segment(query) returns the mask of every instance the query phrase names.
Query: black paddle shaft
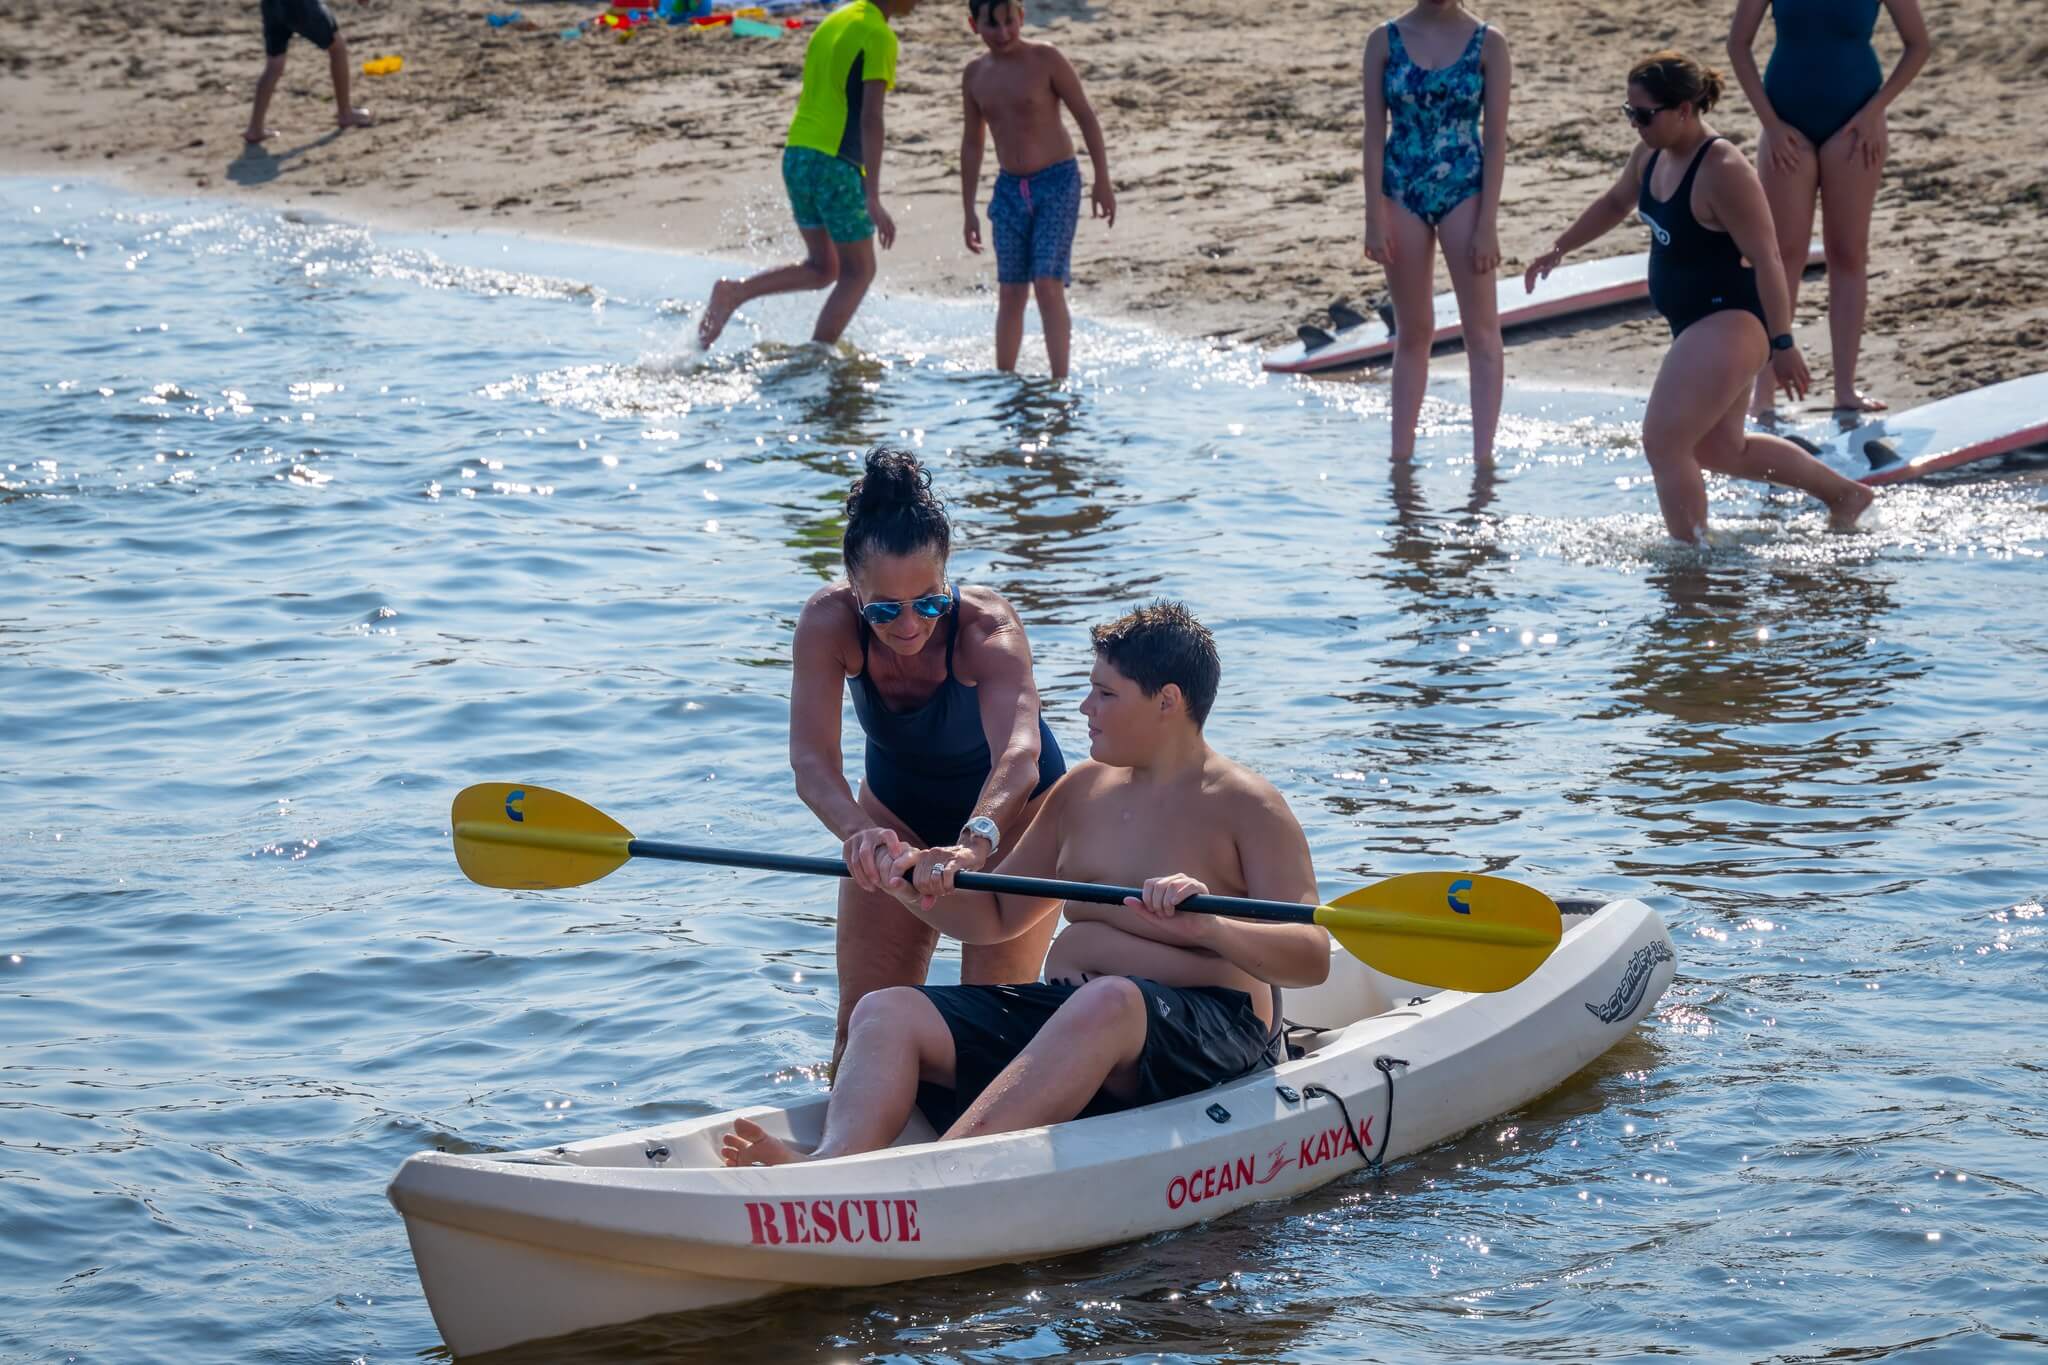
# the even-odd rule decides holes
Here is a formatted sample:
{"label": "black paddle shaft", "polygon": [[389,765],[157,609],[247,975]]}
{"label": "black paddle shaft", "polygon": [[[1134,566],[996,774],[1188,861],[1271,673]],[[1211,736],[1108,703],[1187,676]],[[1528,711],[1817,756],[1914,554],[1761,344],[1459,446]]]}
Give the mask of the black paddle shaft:
{"label": "black paddle shaft", "polygon": [[[851,875],[842,859],[779,854],[634,839],[626,846],[632,856],[761,870],[845,878]],[[959,871],[953,883],[962,890],[1115,905],[1143,895],[1140,889],[1101,884]],[[1314,923],[1314,907],[1294,903],[1200,894],[1179,902],[1178,910],[1281,923]]]}

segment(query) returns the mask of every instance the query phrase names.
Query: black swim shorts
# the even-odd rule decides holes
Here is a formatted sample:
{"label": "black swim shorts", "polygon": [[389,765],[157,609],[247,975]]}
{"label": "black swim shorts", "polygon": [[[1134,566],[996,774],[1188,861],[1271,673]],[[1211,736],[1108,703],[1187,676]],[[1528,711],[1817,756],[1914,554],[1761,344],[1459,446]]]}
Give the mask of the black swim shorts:
{"label": "black swim shorts", "polygon": [[266,56],[274,58],[284,54],[292,37],[297,34],[323,50],[330,48],[338,32],[338,25],[333,14],[322,0],[260,0]]}
{"label": "black swim shorts", "polygon": [[[1272,1063],[1268,1031],[1246,993],[1228,988],[1167,986],[1149,979],[1131,978],[1146,998],[1148,1034],[1137,1063],[1138,1093],[1126,1102],[1098,1092],[1081,1114],[1082,1118],[1183,1096],[1232,1080]],[[956,1056],[954,1089],[920,1084],[917,1104],[934,1127],[942,1134],[1032,1039],[1079,985],[1033,983],[1021,985],[934,986],[921,988],[942,1015],[954,1040]]]}

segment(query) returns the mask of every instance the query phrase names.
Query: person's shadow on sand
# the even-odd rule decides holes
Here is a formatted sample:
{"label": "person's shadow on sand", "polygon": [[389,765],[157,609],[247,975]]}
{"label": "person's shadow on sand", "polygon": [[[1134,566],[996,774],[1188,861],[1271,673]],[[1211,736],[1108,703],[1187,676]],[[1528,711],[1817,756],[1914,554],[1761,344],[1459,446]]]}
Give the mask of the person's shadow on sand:
{"label": "person's shadow on sand", "polygon": [[226,176],[231,182],[245,186],[261,185],[274,180],[280,175],[285,163],[334,141],[346,130],[336,128],[313,140],[274,154],[265,144],[245,142],[242,151],[226,168]]}

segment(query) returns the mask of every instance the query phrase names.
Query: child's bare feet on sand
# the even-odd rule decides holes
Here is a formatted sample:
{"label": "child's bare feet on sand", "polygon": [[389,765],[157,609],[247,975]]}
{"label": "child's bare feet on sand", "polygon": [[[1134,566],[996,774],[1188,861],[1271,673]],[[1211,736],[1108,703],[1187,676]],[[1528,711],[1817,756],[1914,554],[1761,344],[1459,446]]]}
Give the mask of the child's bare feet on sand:
{"label": "child's bare feet on sand", "polygon": [[1860,483],[1852,483],[1849,490],[1830,503],[1829,530],[1836,532],[1849,532],[1855,530],[1859,519],[1872,504],[1875,496],[1874,490]]}
{"label": "child's bare feet on sand", "polygon": [[771,1135],[751,1120],[740,1118],[734,1121],[734,1129],[721,1140],[720,1158],[727,1167],[792,1164],[806,1159],[807,1154]]}
{"label": "child's bare feet on sand", "polygon": [[1833,400],[1833,411],[1837,413],[1848,412],[1864,413],[1886,411],[1889,405],[1885,402],[1871,397],[1858,391],[1852,391],[1846,395],[1838,393]]}
{"label": "child's bare feet on sand", "polygon": [[699,345],[708,349],[718,338],[738,303],[739,286],[736,281],[721,279],[714,284],[698,329]]}
{"label": "child's bare feet on sand", "polygon": [[258,145],[271,137],[275,136],[275,131],[267,128],[251,128],[244,131],[245,143],[253,146]]}
{"label": "child's bare feet on sand", "polygon": [[344,130],[353,127],[366,127],[373,126],[374,121],[368,111],[364,108],[359,107],[350,110],[338,118],[338,127]]}

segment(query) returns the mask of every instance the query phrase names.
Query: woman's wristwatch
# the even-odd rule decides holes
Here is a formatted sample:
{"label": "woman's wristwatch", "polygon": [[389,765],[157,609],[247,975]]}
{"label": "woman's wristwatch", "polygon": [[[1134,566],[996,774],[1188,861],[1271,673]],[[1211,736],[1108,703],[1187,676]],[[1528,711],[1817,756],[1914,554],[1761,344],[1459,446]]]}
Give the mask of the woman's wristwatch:
{"label": "woman's wristwatch", "polygon": [[962,827],[960,834],[963,845],[968,836],[979,836],[988,843],[988,855],[992,856],[1000,845],[1001,830],[991,817],[977,815],[969,819]]}
{"label": "woman's wristwatch", "polygon": [[1770,337],[1770,347],[1773,352],[1793,350],[1796,344],[1793,334],[1785,333]]}

